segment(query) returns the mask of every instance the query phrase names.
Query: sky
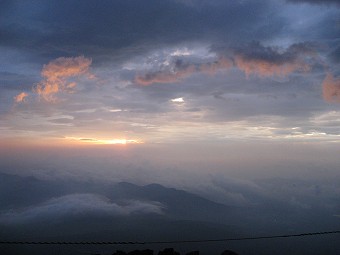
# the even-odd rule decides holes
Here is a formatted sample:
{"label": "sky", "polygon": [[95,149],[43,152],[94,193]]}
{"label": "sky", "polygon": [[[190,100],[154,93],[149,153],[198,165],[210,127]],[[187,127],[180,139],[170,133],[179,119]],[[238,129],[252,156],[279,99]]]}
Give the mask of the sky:
{"label": "sky", "polygon": [[99,3],[92,1],[36,1],[28,3],[23,1],[1,1],[1,39],[0,46],[2,66],[0,75],[1,97],[0,124],[2,141],[11,144],[19,143],[78,144],[164,143],[197,142],[223,142],[246,140],[332,143],[339,141],[339,109],[340,103],[339,56],[339,4],[335,1],[177,1],[106,1]]}
{"label": "sky", "polygon": [[[226,1],[175,0],[171,1],[32,1],[1,1],[0,35],[0,58],[2,63],[0,73],[0,132],[3,172],[10,172],[49,176],[48,165],[70,162],[70,155],[76,155],[72,166],[51,168],[74,169],[75,175],[83,176],[82,168],[95,175],[103,169],[109,169],[116,165],[115,170],[104,171],[102,175],[115,176],[120,170],[126,178],[137,179],[136,175],[144,176],[136,170],[128,175],[125,168],[146,169],[151,177],[159,176],[158,180],[170,183],[177,173],[191,175],[192,171],[202,174],[218,173],[238,178],[293,177],[338,178],[340,125],[340,37],[339,1],[286,0],[278,1]],[[91,170],[97,163],[102,165],[97,171]],[[319,171],[324,167],[328,174]]]}
{"label": "sky", "polygon": [[[42,181],[59,183],[58,196],[49,198],[43,204],[35,203],[34,196],[40,197],[43,192],[32,193],[32,206],[26,210],[27,214],[38,211],[69,213],[79,206],[93,208],[87,202],[92,200],[100,207],[131,212],[146,207],[158,213],[165,209],[156,201],[130,201],[124,210],[91,192],[65,194],[62,190],[65,181],[110,183],[129,182],[141,185],[157,183],[195,193],[213,201],[232,206],[259,206],[259,211],[270,212],[273,201],[281,205],[276,208],[289,208],[300,215],[309,214],[322,227],[330,223],[339,225],[340,139],[340,5],[338,0],[246,0],[224,1],[182,0],[52,1],[37,0],[31,1],[2,0],[0,7],[0,173],[24,177],[32,176]],[[7,212],[0,212],[0,224],[27,215],[17,212],[13,217],[13,208]],[[27,179],[34,186],[37,181]]]}

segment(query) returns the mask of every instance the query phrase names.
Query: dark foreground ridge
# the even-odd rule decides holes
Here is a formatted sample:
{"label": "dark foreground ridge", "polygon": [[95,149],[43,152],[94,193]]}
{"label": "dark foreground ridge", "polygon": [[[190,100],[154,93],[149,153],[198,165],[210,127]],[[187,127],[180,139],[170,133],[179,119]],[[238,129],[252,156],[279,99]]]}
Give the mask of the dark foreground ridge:
{"label": "dark foreground ridge", "polygon": [[334,231],[312,232],[295,234],[277,235],[265,236],[245,237],[235,238],[213,239],[189,240],[165,241],[144,241],[146,242],[136,241],[132,242],[130,241],[108,242],[69,242],[63,241],[65,242],[53,241],[40,242],[28,241],[1,241],[0,239],[0,244],[25,245],[25,244],[36,245],[111,245],[115,244],[126,245],[140,244],[138,245],[155,244],[168,244],[191,243],[199,243],[218,242],[237,241],[254,240],[267,239],[288,238],[297,237],[312,236],[321,235],[340,234],[340,230],[336,230]]}
{"label": "dark foreground ridge", "polygon": [[[154,251],[149,249],[145,249],[147,250],[135,250],[127,253],[119,250],[112,254],[113,255],[154,255]],[[172,248],[167,248],[162,251],[160,251],[159,250],[158,255],[181,255],[180,253],[176,251]],[[238,255],[238,254],[230,250],[226,250],[222,252],[221,255]],[[201,253],[198,251],[192,251],[185,254],[186,255],[198,255]],[[100,254],[95,254],[98,255]]]}

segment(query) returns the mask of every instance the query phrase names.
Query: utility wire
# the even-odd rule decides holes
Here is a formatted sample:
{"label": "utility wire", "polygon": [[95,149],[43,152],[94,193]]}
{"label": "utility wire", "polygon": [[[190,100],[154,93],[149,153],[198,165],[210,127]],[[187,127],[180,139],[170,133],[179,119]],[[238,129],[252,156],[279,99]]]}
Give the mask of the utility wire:
{"label": "utility wire", "polygon": [[0,244],[24,245],[26,244],[29,245],[134,245],[139,244],[137,245],[156,244],[168,244],[191,243],[199,243],[218,242],[237,241],[252,240],[269,239],[286,238],[297,237],[310,236],[323,235],[336,234],[340,234],[340,230],[335,231],[315,232],[294,234],[266,236],[248,237],[235,238],[213,239],[189,240],[157,241],[147,241],[143,242],[137,241],[133,242],[125,241],[120,242],[118,241],[101,242],[93,241],[85,242],[81,241],[71,242],[49,241],[44,242],[38,241],[39,242],[33,241],[0,241]]}

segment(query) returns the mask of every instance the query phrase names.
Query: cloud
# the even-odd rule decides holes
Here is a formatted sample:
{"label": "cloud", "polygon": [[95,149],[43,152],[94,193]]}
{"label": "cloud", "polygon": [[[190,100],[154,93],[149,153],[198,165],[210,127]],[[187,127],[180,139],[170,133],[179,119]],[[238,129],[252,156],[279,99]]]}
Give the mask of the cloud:
{"label": "cloud", "polygon": [[233,66],[233,62],[231,60],[224,57],[220,57],[217,61],[213,62],[204,63],[199,66],[199,70],[204,73],[209,74],[216,74],[216,72],[217,72],[224,69],[228,69],[232,67]]}
{"label": "cloud", "polygon": [[[236,1],[214,1],[214,3],[197,1],[191,5],[184,4],[180,1],[165,0],[160,2],[151,0],[146,3],[137,1],[103,1],[106,3],[98,6],[91,1],[84,0],[80,3],[72,1],[66,1],[58,4],[41,1],[39,10],[32,3],[9,3],[7,8],[1,9],[7,21],[0,24],[0,29],[3,36],[2,45],[34,52],[35,56],[45,58],[50,55],[70,54],[74,55],[85,54],[96,58],[96,62],[101,61],[114,60],[119,61],[148,51],[160,45],[170,45],[185,41],[209,40],[220,38],[231,40],[238,40],[243,39],[249,35],[254,39],[263,38],[267,32],[261,29],[262,16],[270,11],[272,5],[264,1],[251,2],[246,4]],[[275,18],[270,23],[271,27],[275,24],[280,25],[281,20]],[[38,20],[43,20],[44,22],[32,24],[32,15]],[[72,13],[74,9],[82,10],[81,13]],[[276,33],[280,29],[270,30]],[[152,20],[149,15],[155,15]]]}
{"label": "cloud", "polygon": [[24,102],[26,97],[28,96],[28,94],[24,92],[21,92],[21,93],[15,96],[14,98],[15,102],[20,103],[20,102]]}
{"label": "cloud", "polygon": [[296,70],[308,70],[308,66],[304,66],[299,63],[290,63],[278,64],[274,64],[269,61],[258,59],[247,59],[242,56],[236,56],[235,60],[236,62],[237,67],[243,71],[244,71],[247,77],[252,74],[255,74],[262,77],[267,77],[275,75],[280,76],[285,76],[291,73]]}
{"label": "cloud", "polygon": [[232,61],[223,57],[222,57],[217,60],[213,62],[199,63],[186,63],[181,59],[177,59],[165,70],[156,71],[147,73],[143,75],[136,75],[135,81],[137,84],[147,86],[156,83],[175,83],[196,73],[214,74],[220,70],[229,68],[233,66]]}
{"label": "cloud", "polygon": [[340,78],[334,78],[332,74],[328,73],[325,78],[322,84],[323,94],[323,98],[328,102],[333,102],[340,103]]}
{"label": "cloud", "polygon": [[164,70],[153,72],[146,73],[145,75],[137,75],[135,79],[135,82],[140,85],[146,85],[144,86],[150,85],[154,83],[173,83],[177,82],[182,79],[187,77],[197,71],[196,65],[183,63],[183,61],[179,59],[177,59],[170,70]]}
{"label": "cloud", "polygon": [[60,57],[54,60],[45,65],[44,66],[41,72],[41,75],[44,79],[36,85],[33,90],[42,98],[47,101],[51,102],[55,101],[55,94],[62,92],[72,92],[78,83],[74,82],[70,82],[69,79],[70,78],[84,75],[91,78],[91,76],[88,70],[91,64],[92,60],[82,56],[71,58]]}
{"label": "cloud", "polygon": [[73,194],[51,199],[44,203],[36,206],[27,208],[19,211],[10,211],[0,214],[0,222],[7,224],[23,223],[43,219],[77,216],[93,214],[112,216],[121,216],[139,213],[146,214],[152,213],[155,214],[162,214],[163,206],[161,203],[152,201],[144,201],[130,200],[120,204],[112,202],[106,197],[95,194]]}
{"label": "cloud", "polygon": [[217,59],[214,61],[210,61],[198,63],[186,63],[181,59],[177,59],[163,70],[151,71],[143,75],[137,75],[134,81],[138,84],[147,86],[156,83],[175,83],[196,73],[201,73],[213,75],[222,70],[226,70],[235,67],[245,72],[247,77],[252,74],[262,77],[277,76],[286,76],[295,71],[309,71],[311,67],[310,59],[316,58],[316,54],[312,46],[304,43],[298,44],[294,44],[284,50],[277,47],[265,47],[258,42],[254,42],[244,47],[235,49],[229,48],[225,52],[217,50]]}
{"label": "cloud", "polygon": [[235,64],[238,68],[245,72],[247,77],[252,74],[262,77],[277,76],[285,76],[296,71],[308,71],[311,67],[307,60],[310,57],[315,57],[315,52],[309,45],[303,44],[294,44],[283,51],[281,49],[274,47],[266,47],[257,42],[253,42],[245,48],[235,50],[234,56]]}

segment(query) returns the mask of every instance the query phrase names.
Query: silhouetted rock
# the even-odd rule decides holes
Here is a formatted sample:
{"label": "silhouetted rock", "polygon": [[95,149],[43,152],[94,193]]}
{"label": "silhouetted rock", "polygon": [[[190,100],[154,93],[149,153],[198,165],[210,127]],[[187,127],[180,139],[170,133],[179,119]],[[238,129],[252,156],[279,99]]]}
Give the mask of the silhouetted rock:
{"label": "silhouetted rock", "polygon": [[179,255],[181,254],[177,252],[172,248],[167,248],[162,251],[159,251],[158,255]]}
{"label": "silhouetted rock", "polygon": [[111,255],[126,255],[128,254],[122,251],[118,250],[116,252]]}
{"label": "silhouetted rock", "polygon": [[226,250],[222,252],[221,255],[238,255],[238,254],[230,250]]}
{"label": "silhouetted rock", "polygon": [[145,250],[135,250],[128,253],[128,255],[153,255],[153,250],[147,249]]}
{"label": "silhouetted rock", "polygon": [[199,251],[192,251],[188,253],[185,254],[188,255],[199,255]]}

